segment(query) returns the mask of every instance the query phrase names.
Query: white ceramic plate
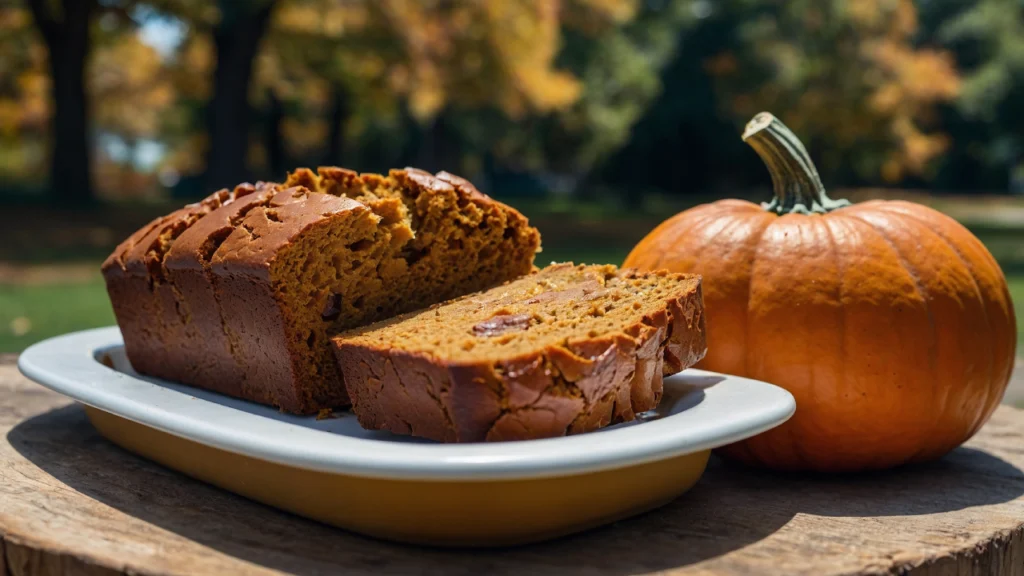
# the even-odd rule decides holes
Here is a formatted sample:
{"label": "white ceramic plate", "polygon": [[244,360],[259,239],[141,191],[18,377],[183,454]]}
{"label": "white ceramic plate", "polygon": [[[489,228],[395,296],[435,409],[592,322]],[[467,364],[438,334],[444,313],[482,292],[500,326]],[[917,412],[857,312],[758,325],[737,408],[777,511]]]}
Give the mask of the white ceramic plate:
{"label": "white ceramic plate", "polygon": [[[504,480],[560,476],[620,468],[710,449],[752,436],[785,422],[795,411],[795,399],[785,390],[763,382],[693,369],[665,380],[665,398],[656,412],[644,414],[641,420],[582,435],[531,441],[445,445],[363,429],[348,411],[325,420],[288,415],[271,408],[136,374],[124,355],[121,334],[115,326],[69,334],[43,341],[27,349],[19,358],[19,367],[28,378],[82,403],[160,431],[226,451],[292,467],[366,477],[411,480]],[[113,362],[113,369],[98,361],[104,355]]]}

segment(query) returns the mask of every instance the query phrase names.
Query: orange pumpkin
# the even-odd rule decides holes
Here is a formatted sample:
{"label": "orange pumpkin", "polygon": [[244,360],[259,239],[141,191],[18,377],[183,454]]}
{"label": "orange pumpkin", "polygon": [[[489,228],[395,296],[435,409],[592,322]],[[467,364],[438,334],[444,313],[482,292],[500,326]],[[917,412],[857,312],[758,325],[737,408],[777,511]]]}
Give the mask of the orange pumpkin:
{"label": "orange pumpkin", "polygon": [[774,200],[761,206],[746,201],[724,200],[687,210],[662,223],[635,247],[624,266],[703,274],[709,350],[701,368],[754,378],[783,386],[795,396],[798,410],[789,422],[754,438],[722,449],[722,455],[751,464],[786,470],[859,471],[937,458],[963,443],[981,427],[1001,400],[1013,367],[1016,344],[1016,321],[1004,274],[984,245],[958,222],[930,208],[902,201],[873,201],[856,204],[829,198],[803,145],[778,119],[764,112],[750,121],[743,136],[767,165],[773,181]]}

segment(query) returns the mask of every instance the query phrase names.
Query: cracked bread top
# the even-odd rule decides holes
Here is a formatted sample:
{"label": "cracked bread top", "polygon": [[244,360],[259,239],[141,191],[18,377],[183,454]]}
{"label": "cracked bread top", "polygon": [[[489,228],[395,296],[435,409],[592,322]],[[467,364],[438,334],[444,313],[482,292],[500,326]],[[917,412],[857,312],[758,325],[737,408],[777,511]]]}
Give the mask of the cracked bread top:
{"label": "cracked bread top", "polygon": [[[248,212],[211,257],[211,269],[221,275],[243,273],[265,280],[270,280],[270,268],[282,248],[289,244],[309,226],[331,216],[347,212],[355,214],[369,212],[368,206],[349,198],[320,193],[313,193],[303,186],[295,186],[276,191],[265,205],[256,206]],[[369,219],[374,223],[381,221],[379,216],[369,214]]]}
{"label": "cracked bread top", "polygon": [[131,235],[116,248],[101,265],[101,269],[106,277],[128,276],[147,277],[158,280],[165,276],[163,266],[166,257],[178,237],[185,233],[207,214],[235,200],[240,187],[233,191],[219,190],[200,201],[183,207],[167,215],[155,219]]}
{"label": "cracked bread top", "polygon": [[201,270],[207,268],[213,255],[223,242],[235,229],[249,210],[265,204],[278,190],[279,184],[259,182],[255,185],[245,183],[238,185],[232,193],[233,201],[225,203],[196,222],[176,239],[167,252],[164,263],[169,270]]}

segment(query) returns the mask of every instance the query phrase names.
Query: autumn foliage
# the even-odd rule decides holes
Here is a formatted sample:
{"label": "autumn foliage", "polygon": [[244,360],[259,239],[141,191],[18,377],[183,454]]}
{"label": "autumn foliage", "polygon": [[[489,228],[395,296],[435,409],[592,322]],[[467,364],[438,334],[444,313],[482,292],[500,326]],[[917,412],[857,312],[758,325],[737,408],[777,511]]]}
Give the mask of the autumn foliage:
{"label": "autumn foliage", "polygon": [[919,175],[926,172],[930,162],[948,146],[948,136],[934,129],[936,105],[956,98],[960,82],[951,55],[938,50],[914,47],[913,40],[918,29],[917,10],[912,0],[880,0],[824,1],[800,0],[770,4],[741,25],[741,50],[724,52],[708,62],[708,70],[717,78],[722,105],[739,120],[763,110],[779,110],[784,121],[823,152],[820,161],[823,172],[836,173],[848,167],[858,178],[869,179],[879,176],[886,182],[898,182],[909,173]]}
{"label": "autumn foliage", "polygon": [[[198,195],[211,186],[257,177],[278,177],[291,165],[324,162],[374,169],[409,163],[473,174],[494,168],[571,176],[576,182],[591,182],[625,145],[642,136],[633,130],[644,117],[721,118],[736,126],[759,109],[771,109],[813,144],[821,170],[833,183],[891,183],[932,177],[947,150],[963,153],[942,114],[953,107],[970,122],[1011,115],[1019,65],[1013,59],[1021,22],[998,18],[1008,0],[988,0],[938,23],[922,24],[922,5],[910,0],[793,1],[707,0],[464,0],[455,2],[392,0],[263,0],[242,3],[193,0],[5,0],[0,7],[0,189],[49,190],[71,201],[89,201],[94,189],[107,196],[152,195],[173,187],[185,195]],[[697,81],[714,87],[715,100],[658,100],[675,62],[695,57],[687,40],[717,26],[726,32],[704,34],[715,46]],[[946,46],[984,42],[987,61],[966,68]],[[159,48],[143,34],[154,27],[173,30],[171,43]],[[88,34],[75,33],[74,14],[85,14]],[[75,114],[84,101],[85,125]],[[701,84],[687,90],[700,95]]]}

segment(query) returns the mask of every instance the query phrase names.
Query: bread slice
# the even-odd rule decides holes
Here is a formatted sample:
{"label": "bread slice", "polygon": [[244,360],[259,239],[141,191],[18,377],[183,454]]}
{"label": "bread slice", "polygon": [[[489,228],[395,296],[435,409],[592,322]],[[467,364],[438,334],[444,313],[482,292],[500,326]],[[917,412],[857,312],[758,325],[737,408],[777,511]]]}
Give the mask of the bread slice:
{"label": "bread slice", "polygon": [[662,377],[694,365],[706,352],[703,306],[700,276],[617,269],[613,266],[580,266],[556,264],[529,276],[423,310],[339,334],[333,341],[355,414],[363,427],[451,442],[522,440],[586,432],[635,418],[635,414],[656,408],[662,393]]}
{"label": "bread slice", "polygon": [[357,173],[339,168],[320,168],[317,173],[299,169],[282,184],[262,183],[219,191],[207,199],[152,222],[123,243],[102,266],[129,358],[138,371],[273,405],[290,412],[305,413],[347,405],[348,401],[327,335],[492,286],[530,272],[540,236],[520,213],[483,195],[463,179],[444,173],[434,175],[414,169],[394,170],[387,176]]}

